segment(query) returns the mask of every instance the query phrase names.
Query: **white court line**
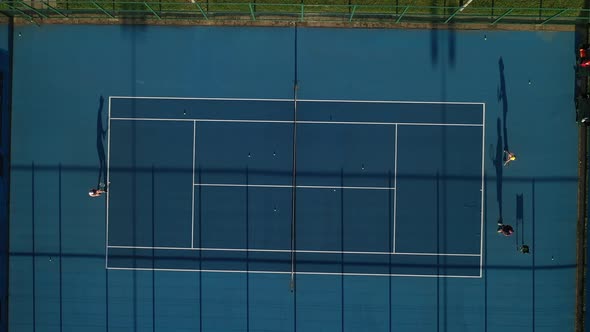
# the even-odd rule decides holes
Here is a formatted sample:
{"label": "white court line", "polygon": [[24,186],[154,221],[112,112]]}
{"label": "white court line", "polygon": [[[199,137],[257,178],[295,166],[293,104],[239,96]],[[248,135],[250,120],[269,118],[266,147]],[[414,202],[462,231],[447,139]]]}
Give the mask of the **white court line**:
{"label": "white court line", "polygon": [[112,120],[127,121],[161,121],[184,122],[191,122],[195,121],[200,122],[216,122],[225,123],[223,122],[232,123],[278,123],[291,124],[294,122],[291,120],[247,120],[241,119],[212,119],[200,118],[194,119],[172,118],[138,118],[120,117],[112,118]]}
{"label": "white court line", "polygon": [[481,159],[482,165],[481,194],[481,215],[480,238],[480,278],[483,274],[483,252],[484,230],[484,204],[485,204],[484,200],[485,180],[484,182],[485,176],[485,125],[486,109],[484,103],[482,109],[483,113],[482,140],[482,154]]}
{"label": "white court line", "polygon": [[[394,187],[397,188],[397,171],[398,143],[398,131],[399,127],[396,125],[395,129],[394,148]],[[394,254],[396,251],[396,205],[398,193],[397,194],[397,190],[395,193],[393,205],[393,243],[392,250]]]}
{"label": "white court line", "polygon": [[[484,104],[481,102],[463,102],[441,101],[413,101],[409,100],[405,101],[399,100],[347,100],[327,99],[323,100],[315,99],[298,99],[297,102],[328,102],[351,103],[379,103],[402,104],[446,104],[469,105],[479,105]],[[293,102],[293,99],[271,98],[226,98],[220,97],[216,98],[196,97],[169,97],[147,96],[112,96],[112,98],[123,99],[151,99],[174,100],[200,100],[207,101],[205,100],[218,101],[267,101],[271,102],[276,101]]]}
{"label": "white court line", "polygon": [[477,127],[481,127],[483,124],[473,124],[451,123],[427,123],[397,122],[371,122],[349,121],[298,121],[298,123],[307,124],[315,124],[350,125],[390,125],[423,126],[454,126]]}
{"label": "white court line", "polygon": [[[193,121],[193,142],[192,169],[192,182],[194,185],[195,179],[195,165],[196,143],[196,121]],[[194,206],[195,196],[194,192],[195,190],[194,186],[192,186],[191,191],[192,196],[191,217],[191,247],[194,247]]]}
{"label": "white court line", "polygon": [[129,249],[152,250],[168,250],[191,251],[211,251],[234,252],[255,252],[278,253],[289,253],[293,252],[300,253],[323,254],[335,254],[339,255],[343,254],[358,255],[405,255],[428,256],[448,256],[471,257],[479,257],[479,254],[435,253],[396,253],[376,251],[342,251],[320,250],[309,250],[271,249],[241,248],[198,248],[194,247],[190,248],[180,247],[162,247],[140,246],[109,246],[110,249]]}
{"label": "white court line", "polygon": [[324,100],[306,99],[298,99],[299,102],[307,102],[330,103],[368,103],[391,104],[439,104],[446,105],[450,104],[461,105],[480,105],[484,103],[480,102],[461,102],[439,101],[413,101],[409,100],[405,101],[398,101],[390,100],[392,101],[384,100],[332,100],[328,99]]}
{"label": "white court line", "polygon": [[[449,126],[472,127],[482,127],[483,124],[446,123],[425,123],[403,122],[370,122],[348,121],[312,121],[298,120],[296,124],[319,124],[342,125],[390,125],[395,126],[399,125],[414,126]],[[125,121],[162,121],[185,122],[193,121],[202,122],[234,123],[274,123],[293,124],[294,120],[254,120],[232,119],[205,119],[199,118],[195,119],[165,118],[139,118],[117,117],[110,120]]]}
{"label": "white court line", "polygon": [[[395,188],[385,187],[375,187],[353,186],[329,186],[301,185],[297,185],[296,188],[309,189],[331,189],[370,190],[395,190]],[[266,188],[293,188],[293,185],[277,185],[255,184],[223,184],[207,183],[201,184],[195,183],[194,186],[209,187],[243,187]]]}
{"label": "white court line", "polygon": [[[113,267],[107,267],[108,270],[137,271],[153,271],[176,272],[194,272],[217,273],[234,273],[257,274],[276,274],[291,275],[291,271],[261,271],[253,270],[249,271],[241,270],[218,270],[196,269],[178,269],[156,268],[135,268]],[[382,274],[360,273],[343,273],[321,272],[299,272],[295,271],[294,273],[300,275],[314,275],[337,276],[364,276],[387,277],[412,277],[435,278],[482,278],[479,276],[448,275],[427,275],[405,274]]]}
{"label": "white court line", "polygon": [[109,95],[108,104],[107,139],[107,173],[106,184],[107,188],[106,199],[106,213],[105,211],[106,216],[105,243],[105,268],[108,267],[108,247],[109,241],[108,237],[109,229],[109,205],[110,191],[108,187],[110,182],[110,151],[111,117],[111,98]]}
{"label": "white court line", "polygon": [[215,98],[195,97],[161,97],[139,96],[112,96],[112,98],[119,99],[150,99],[173,100],[197,100],[208,101],[206,100],[215,101],[263,101],[276,102],[274,101],[283,102],[287,102],[292,103],[294,99],[287,99],[275,98],[277,99],[270,98],[264,99],[266,98],[229,98],[219,97]]}
{"label": "white court line", "polygon": [[394,255],[401,255],[422,256],[446,256],[467,257],[479,257],[482,255],[478,254],[456,253],[419,253],[413,252],[415,253],[409,252],[395,252]]}
{"label": "white court line", "polygon": [[[454,124],[432,123],[404,123],[382,122],[344,122],[322,121],[298,121],[299,124],[335,124],[358,125],[389,125],[428,126],[459,126],[482,127],[484,137],[485,135],[485,103],[469,102],[439,102],[417,101],[392,101],[350,100],[320,100],[304,99],[298,101],[307,102],[330,102],[353,103],[370,103],[433,104],[483,105],[484,118],[482,124]],[[132,99],[167,99],[190,100],[206,100],[265,101],[292,102],[292,99],[263,99],[241,98],[193,98],[171,97],[143,97],[121,96],[109,96],[109,130],[108,137],[109,155],[107,158],[107,165],[110,165],[110,120],[153,121],[181,121],[222,122],[253,123],[293,123],[293,121],[269,120],[235,120],[227,119],[223,120],[207,119],[172,119],[150,118],[111,118],[111,98]],[[480,254],[475,256],[480,256],[480,278],[482,274],[483,250],[483,180],[484,176],[483,157],[482,151],[482,215]],[[394,190],[397,185],[396,181],[397,169],[397,129],[396,131],[396,159],[395,168],[394,188],[388,188],[374,187],[370,189]],[[107,194],[107,232],[106,249],[108,258],[108,248],[114,248],[108,245],[108,192]],[[332,189],[360,189],[364,187],[325,187]],[[394,201],[394,235],[395,233],[396,204],[397,194]],[[107,179],[109,179],[109,166],[107,166]],[[430,254],[426,253],[422,255],[445,255],[443,254]],[[307,186],[310,188],[318,188],[321,186]],[[395,252],[395,234],[394,236],[394,254]],[[482,140],[482,150],[485,146]],[[194,183],[194,171],[193,173],[193,185]],[[286,186],[287,189],[293,186]],[[105,259],[105,265],[108,265]],[[358,253],[367,254],[362,252]]]}

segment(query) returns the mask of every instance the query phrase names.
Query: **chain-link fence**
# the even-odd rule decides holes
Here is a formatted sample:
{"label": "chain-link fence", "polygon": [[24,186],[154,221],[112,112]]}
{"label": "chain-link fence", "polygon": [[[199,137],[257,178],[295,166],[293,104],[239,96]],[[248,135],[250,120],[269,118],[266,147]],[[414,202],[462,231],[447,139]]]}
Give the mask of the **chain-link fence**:
{"label": "chain-link fence", "polygon": [[230,2],[215,0],[202,1],[190,0],[160,0],[138,1],[100,0],[12,0],[0,2],[0,10],[4,15],[23,18],[37,23],[49,19],[118,19],[208,21],[263,21],[286,22],[334,22],[343,23],[350,22],[411,23],[465,23],[498,25],[503,24],[526,24],[537,25],[554,24],[567,25],[590,22],[590,10],[583,8],[583,0],[426,0],[304,0],[297,2],[278,0],[246,1],[234,0]]}

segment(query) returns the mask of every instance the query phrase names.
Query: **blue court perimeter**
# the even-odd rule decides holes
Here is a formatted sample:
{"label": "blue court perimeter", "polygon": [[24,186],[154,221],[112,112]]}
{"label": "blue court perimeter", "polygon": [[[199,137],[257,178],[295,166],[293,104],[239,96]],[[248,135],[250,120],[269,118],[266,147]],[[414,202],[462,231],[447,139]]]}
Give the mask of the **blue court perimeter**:
{"label": "blue court perimeter", "polygon": [[[195,271],[288,274],[336,274],[349,275],[482,278],[485,103],[451,102],[196,98],[109,97],[108,179],[111,183],[107,204],[107,269],[131,270]],[[292,196],[296,194],[296,206],[293,212]],[[298,110],[296,123],[293,118],[295,106]],[[297,127],[294,142],[293,124]]]}
{"label": "blue court perimeter", "polygon": [[[577,39],[573,32],[525,31],[361,29],[186,27],[136,25],[17,25],[0,36],[5,54],[13,54],[9,222],[9,295],[1,307],[9,308],[6,322],[10,331],[399,331],[428,332],[437,331],[540,332],[572,329],[574,308],[577,163],[577,125],[574,118],[574,70]],[[89,198],[86,192],[107,177],[107,158],[111,184],[108,197]],[[515,227],[515,236],[505,237],[496,233],[498,217]],[[515,152],[519,159],[507,167],[501,166],[503,149]],[[293,139],[294,81],[297,85],[297,139]],[[530,245],[529,256],[517,251],[520,244]],[[482,207],[482,144],[485,173]],[[347,189],[343,187],[380,187],[384,190]],[[148,98],[115,98],[110,96],[152,96]],[[233,273],[229,271],[265,271],[269,273]],[[109,229],[105,235],[107,198]],[[193,248],[224,248],[230,250],[197,250]],[[218,97],[230,99],[195,99],[191,97]],[[109,247],[105,266],[106,236]],[[424,123],[474,126],[428,125]]]}

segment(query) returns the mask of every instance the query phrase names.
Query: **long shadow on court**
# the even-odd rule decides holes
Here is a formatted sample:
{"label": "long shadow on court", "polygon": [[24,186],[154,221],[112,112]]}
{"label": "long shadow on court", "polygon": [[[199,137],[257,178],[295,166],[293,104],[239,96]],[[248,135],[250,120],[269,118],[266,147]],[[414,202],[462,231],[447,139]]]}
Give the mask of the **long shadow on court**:
{"label": "long shadow on court", "polygon": [[504,150],[510,151],[509,149],[507,127],[508,103],[508,99],[506,89],[505,67],[504,62],[502,57],[500,57],[498,63],[499,67],[500,81],[500,85],[498,88],[498,101],[502,102],[503,125],[504,145]]}
{"label": "long shadow on court", "polygon": [[[546,176],[539,176],[534,178],[536,182],[545,183],[577,183],[577,176],[573,175],[550,175]],[[240,168],[229,168],[199,168],[198,172],[209,175],[214,174],[223,174],[227,175],[244,174],[244,170]],[[376,173],[344,172],[345,177],[363,177],[366,179],[381,179],[385,182],[388,182],[388,173],[384,172],[383,173],[375,172]],[[290,177],[293,171],[281,171],[259,168],[255,169],[249,168],[249,175],[270,175]],[[110,172],[132,172],[140,174],[150,174],[151,167],[140,166],[134,167],[110,167]],[[96,173],[96,167],[85,165],[62,165],[63,171],[71,171]],[[192,172],[192,168],[180,167],[159,167],[158,172],[163,174]],[[453,174],[444,176],[446,180],[481,180],[481,175],[471,175]],[[436,180],[436,176],[420,174],[398,174],[397,179],[423,179]],[[334,172],[320,171],[314,172],[298,172],[298,176],[304,176],[322,178],[333,176]],[[511,176],[504,180],[516,183],[530,183],[532,177],[524,175],[522,176]],[[45,163],[46,164],[34,164],[37,171],[58,171],[58,165]],[[27,172],[31,172],[31,164],[15,163],[11,166],[11,171],[17,170]],[[492,143],[492,154],[491,158],[496,159],[493,154],[494,148]]]}
{"label": "long shadow on court", "polygon": [[516,247],[519,251],[520,246],[524,244],[525,225],[524,224],[524,196],[521,192],[521,194],[516,194],[516,217],[515,221],[516,225]]}
{"label": "long shadow on court", "polygon": [[[8,169],[9,161],[10,114],[11,104],[11,51],[12,47],[9,45],[8,49],[0,49],[0,210],[4,211],[0,216],[0,296],[1,300],[0,313],[0,317],[8,317],[8,306],[3,301],[8,298],[8,262],[9,242],[8,233],[8,194],[9,190],[8,185],[9,174],[4,172]],[[8,327],[7,320],[0,319],[0,332],[8,331]],[[9,25],[9,44],[12,45],[12,25]]]}
{"label": "long shadow on court", "polygon": [[106,183],[107,179],[106,178],[107,169],[106,164],[106,155],[104,145],[104,141],[106,138],[107,130],[104,126],[104,116],[103,112],[104,106],[104,97],[100,95],[97,116],[97,129],[96,144],[97,152],[99,160],[99,169],[98,180],[97,185],[101,183]]}
{"label": "long shadow on court", "polygon": [[448,26],[448,55],[449,65],[453,68],[455,67],[456,61],[456,30],[453,22],[451,21],[449,25]]}
{"label": "long shadow on court", "polygon": [[[448,56],[447,60],[452,69],[455,67],[456,59],[456,30],[452,20],[443,28],[447,29],[441,33],[437,27],[431,27],[430,32],[430,46],[431,66],[436,67],[441,57],[440,52],[440,44],[441,34],[447,34],[448,40]],[[430,6],[431,17],[438,17],[436,16],[449,17],[453,13],[455,9],[451,7],[443,9],[445,12],[440,12],[441,8],[438,8],[439,2],[438,0],[431,0],[431,8]]]}
{"label": "long shadow on court", "polygon": [[[430,28],[430,47],[431,63],[433,67],[437,66],[438,62],[439,54],[439,32],[437,28]],[[437,0],[431,0],[431,5],[430,9],[431,13],[431,17],[435,17],[437,13],[436,10],[437,10],[436,5]]]}
{"label": "long shadow on court", "polygon": [[[87,259],[101,261],[104,263],[105,256],[104,252],[93,254],[85,253],[63,252],[60,257],[59,251],[45,251],[39,250],[33,254],[29,251],[16,251],[11,253],[9,257],[34,257],[47,259],[66,258]],[[124,268],[150,268],[155,264],[151,260],[153,256],[152,250],[146,250],[146,253],[137,255],[129,254],[125,255],[123,254],[109,255],[110,258],[115,258],[119,260],[127,260],[130,264]],[[197,252],[194,256],[188,257],[185,255],[177,255],[168,254],[165,256],[157,256],[160,264],[170,267],[173,263],[191,262],[190,266],[198,266],[199,261]],[[335,266],[340,266],[341,261],[327,258],[325,259],[298,259],[296,263],[301,264],[315,265],[319,266],[331,264]],[[488,270],[531,270],[534,268],[529,265],[492,264],[485,267]],[[548,264],[535,267],[535,270],[556,270],[571,269],[576,267],[575,261],[574,263],[554,264]],[[422,267],[429,267],[434,269],[441,268],[434,260],[433,263],[392,263],[392,267],[405,267],[409,268]],[[243,263],[244,257],[216,257],[214,258],[203,258],[202,262],[230,262]],[[289,264],[289,260],[273,258],[257,258],[250,257],[249,264],[262,262],[266,263]],[[387,263],[357,261],[348,264],[352,266],[371,266],[377,268],[382,272],[387,267]],[[458,269],[462,268],[473,269],[474,265],[462,264],[452,264],[452,267]],[[133,267],[133,262],[139,265]],[[329,253],[324,256],[331,256]],[[183,264],[184,267],[189,264]]]}
{"label": "long shadow on court", "polygon": [[[501,121],[498,117],[497,122],[497,140],[495,148],[495,154],[491,157],[496,173],[496,193],[499,211],[499,218],[501,218],[503,214],[503,202],[502,198],[503,180],[503,155],[504,153],[502,145],[502,130]],[[494,150],[493,145],[492,146],[492,150]]]}

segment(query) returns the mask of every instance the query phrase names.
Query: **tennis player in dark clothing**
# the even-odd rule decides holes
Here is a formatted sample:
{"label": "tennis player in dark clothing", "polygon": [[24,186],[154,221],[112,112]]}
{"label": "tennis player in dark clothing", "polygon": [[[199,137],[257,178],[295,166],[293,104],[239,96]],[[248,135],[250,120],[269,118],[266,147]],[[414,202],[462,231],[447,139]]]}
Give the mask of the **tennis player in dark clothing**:
{"label": "tennis player in dark clothing", "polygon": [[502,219],[501,217],[498,221],[498,227],[497,232],[505,236],[511,236],[514,232],[513,226],[504,224]]}
{"label": "tennis player in dark clothing", "polygon": [[94,189],[94,188],[89,190],[88,195],[91,197],[100,197],[102,194],[107,192],[106,186],[102,183],[100,183],[98,187],[99,188]]}

